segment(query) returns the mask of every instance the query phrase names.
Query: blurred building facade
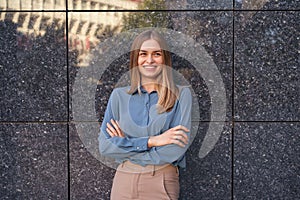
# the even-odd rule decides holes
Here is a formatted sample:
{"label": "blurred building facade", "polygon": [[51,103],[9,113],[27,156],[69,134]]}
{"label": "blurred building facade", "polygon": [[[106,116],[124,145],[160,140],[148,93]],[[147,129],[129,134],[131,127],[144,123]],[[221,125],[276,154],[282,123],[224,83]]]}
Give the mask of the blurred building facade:
{"label": "blurred building facade", "polygon": [[[128,14],[125,12],[115,12],[115,10],[127,10],[136,9],[140,1],[116,0],[107,1],[105,0],[68,0],[68,9],[66,7],[66,1],[62,0],[0,0],[0,21],[9,20],[19,25],[17,29],[22,35],[22,40],[26,40],[30,41],[32,37],[44,35],[48,27],[54,24],[56,28],[61,28],[65,29],[67,19],[68,21],[68,40],[69,48],[72,50],[76,49],[79,53],[78,60],[78,66],[84,66],[88,64],[84,59],[91,48],[91,46],[97,45],[101,40],[103,35],[108,36],[113,33],[117,33],[121,31],[122,16]],[[91,12],[71,12],[74,10],[88,10]],[[44,10],[51,10],[54,12],[40,12]],[[66,10],[70,11],[66,17]],[[100,10],[106,12],[95,12]]]}

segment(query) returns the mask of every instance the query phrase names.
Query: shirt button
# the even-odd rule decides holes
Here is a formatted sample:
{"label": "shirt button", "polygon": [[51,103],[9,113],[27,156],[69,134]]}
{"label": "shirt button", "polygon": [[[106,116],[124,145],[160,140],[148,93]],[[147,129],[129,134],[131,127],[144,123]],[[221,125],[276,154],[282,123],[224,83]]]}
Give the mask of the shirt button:
{"label": "shirt button", "polygon": [[140,149],[139,145],[137,148],[136,146],[136,149]]}

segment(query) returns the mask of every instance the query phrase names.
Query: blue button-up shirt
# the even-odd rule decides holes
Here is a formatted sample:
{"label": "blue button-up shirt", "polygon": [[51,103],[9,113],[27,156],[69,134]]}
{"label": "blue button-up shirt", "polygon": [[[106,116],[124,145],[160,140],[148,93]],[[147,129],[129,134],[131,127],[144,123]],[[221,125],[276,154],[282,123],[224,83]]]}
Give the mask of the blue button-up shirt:
{"label": "blue button-up shirt", "polygon": [[[149,137],[161,134],[169,129],[178,125],[182,125],[191,130],[191,114],[192,98],[191,93],[188,87],[179,87],[179,98],[174,105],[171,111],[158,114],[156,106],[158,99],[158,95],[156,91],[149,93],[141,87],[141,95],[137,91],[131,95],[127,93],[130,87],[123,87],[114,89],[109,99],[102,124],[100,129],[99,142],[99,148],[102,155],[115,158],[117,162],[122,162],[126,160],[129,160],[134,163],[144,166],[149,164],[156,165],[160,165],[170,163],[176,166],[185,167],[185,153],[189,145],[182,147],[175,144],[171,144],[157,147],[148,148],[148,141]],[[108,122],[109,124],[111,119],[117,120],[121,128],[125,135],[125,137],[111,137],[106,130]],[[190,133],[186,133],[188,136],[190,139]]]}

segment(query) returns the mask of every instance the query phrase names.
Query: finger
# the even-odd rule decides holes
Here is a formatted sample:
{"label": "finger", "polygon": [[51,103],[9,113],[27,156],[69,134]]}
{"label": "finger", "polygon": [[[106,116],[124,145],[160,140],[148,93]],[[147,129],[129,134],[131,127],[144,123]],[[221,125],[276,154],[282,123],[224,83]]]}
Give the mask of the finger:
{"label": "finger", "polygon": [[[121,129],[120,128],[121,133],[122,137],[125,137],[125,135]],[[119,128],[121,127],[120,126],[118,121],[115,121],[117,124]]]}
{"label": "finger", "polygon": [[174,139],[173,138],[172,143],[177,145],[181,147],[185,147],[185,145],[183,143],[176,139]]}
{"label": "finger", "polygon": [[110,131],[112,135],[113,138],[113,136],[117,136],[117,134],[115,128],[113,127],[108,123],[107,124],[106,123],[107,127]]}
{"label": "finger", "polygon": [[111,122],[114,127],[116,131],[117,135],[121,137],[122,135],[122,133],[120,132],[122,132],[118,124],[112,119],[111,118]]}
{"label": "finger", "polygon": [[189,139],[186,133],[182,131],[176,131],[175,134],[176,135],[181,137],[179,139],[183,141],[185,141],[183,142],[187,144]]}
{"label": "finger", "polygon": [[114,132],[111,132],[109,128],[106,128],[107,133],[112,137],[114,137],[116,136],[112,133]]}
{"label": "finger", "polygon": [[182,130],[186,132],[190,132],[190,130],[184,126],[180,125],[178,125],[174,127],[173,130]]}
{"label": "finger", "polygon": [[118,122],[112,119],[110,120],[113,126],[116,136],[121,137],[125,137],[125,135],[121,129],[120,126]]}
{"label": "finger", "polygon": [[107,124],[107,130],[109,130],[109,132],[112,137],[116,136],[115,130],[108,122]]}
{"label": "finger", "polygon": [[180,133],[182,134],[177,134],[175,135],[175,139],[180,141],[181,142],[185,144],[188,144],[188,138],[186,134],[184,133]]}
{"label": "finger", "polygon": [[111,119],[110,121],[112,125],[116,128],[118,128],[118,126],[116,122],[114,121],[116,120]]}

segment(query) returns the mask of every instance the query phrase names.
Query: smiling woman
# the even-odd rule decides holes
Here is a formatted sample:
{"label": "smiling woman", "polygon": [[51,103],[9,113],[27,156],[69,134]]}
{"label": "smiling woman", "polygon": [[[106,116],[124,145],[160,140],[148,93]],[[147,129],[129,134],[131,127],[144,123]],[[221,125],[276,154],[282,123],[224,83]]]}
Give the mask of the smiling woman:
{"label": "smiling woman", "polygon": [[136,37],[132,44],[130,57],[130,65],[131,85],[127,87],[115,88],[111,94],[103,120],[99,137],[99,144],[100,154],[115,158],[120,164],[117,169],[113,183],[111,195],[111,200],[134,199],[178,199],[179,195],[179,180],[178,167],[185,168],[185,153],[189,145],[191,122],[191,112],[192,98],[191,93],[188,87],[176,86],[173,80],[171,64],[171,57],[164,39],[158,32],[151,30],[142,33]]}
{"label": "smiling woman", "polygon": [[156,40],[150,39],[143,43],[140,49],[139,55],[138,58],[138,66],[141,77],[142,83],[140,84],[145,85],[146,92],[150,92],[155,89],[153,88],[149,88],[149,84],[156,82],[157,76],[161,73],[163,61],[162,50],[161,52],[160,46]]}
{"label": "smiling woman", "polygon": [[[158,32],[154,31],[145,31],[136,37],[131,47],[130,62],[131,86],[128,94],[133,94],[137,88],[140,94],[139,88],[143,84],[144,89],[147,88],[149,93],[152,90],[157,90],[159,98],[157,103],[160,107],[158,108],[158,112],[169,111],[173,106],[175,102],[178,95],[178,89],[175,84],[173,80],[172,69],[171,54],[168,50],[168,46],[166,42],[162,36]],[[147,75],[147,71],[144,66],[149,65],[149,60],[153,66],[159,66],[159,69],[153,70],[159,74],[154,73],[152,78],[145,76]],[[150,66],[148,70],[151,71]]]}

